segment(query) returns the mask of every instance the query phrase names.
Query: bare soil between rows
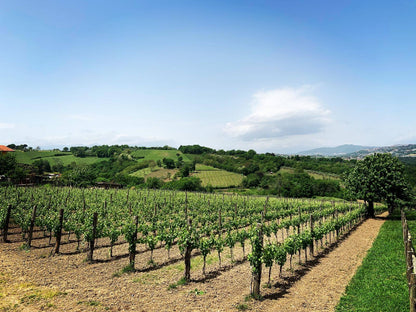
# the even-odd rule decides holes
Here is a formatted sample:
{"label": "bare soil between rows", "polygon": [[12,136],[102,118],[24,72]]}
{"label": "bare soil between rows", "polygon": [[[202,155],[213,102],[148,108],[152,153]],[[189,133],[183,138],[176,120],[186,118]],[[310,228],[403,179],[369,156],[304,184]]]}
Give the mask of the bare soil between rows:
{"label": "bare soil between rows", "polygon": [[[98,240],[98,248],[94,254],[95,262],[91,264],[85,261],[87,255],[86,251],[76,252],[77,244],[74,236],[64,235],[60,255],[52,256],[53,247],[40,231],[35,232],[31,250],[27,251],[20,248],[24,242],[19,229],[13,228],[10,237],[11,243],[0,242],[0,311],[236,311],[246,309],[253,311],[333,311],[346,287],[377,235],[384,219],[378,218],[366,220],[355,229],[335,243],[324,242],[324,248],[319,250],[319,254],[306,262],[302,252],[302,264],[296,263],[293,271],[289,270],[289,262],[284,266],[283,277],[279,277],[278,267],[274,266],[272,272],[272,288],[262,288],[263,300],[257,301],[249,298],[251,273],[249,264],[243,256],[242,248],[238,245],[234,249],[234,260],[232,263],[228,247],[223,250],[221,267],[219,267],[216,250],[208,257],[207,276],[202,275],[202,263],[201,256],[194,255],[191,272],[192,282],[186,285],[172,286],[180,280],[183,275],[184,265],[177,247],[172,248],[169,259],[165,248],[157,248],[154,252],[153,258],[157,265],[149,264],[150,252],[144,246],[140,246],[136,258],[136,271],[131,273],[120,273],[128,263],[128,245],[121,243],[113,248],[113,258],[109,257],[109,242],[104,239]],[[268,271],[264,268],[262,284],[266,284]],[[246,245],[245,255],[251,251]],[[298,262],[298,257],[294,255],[294,261]]]}

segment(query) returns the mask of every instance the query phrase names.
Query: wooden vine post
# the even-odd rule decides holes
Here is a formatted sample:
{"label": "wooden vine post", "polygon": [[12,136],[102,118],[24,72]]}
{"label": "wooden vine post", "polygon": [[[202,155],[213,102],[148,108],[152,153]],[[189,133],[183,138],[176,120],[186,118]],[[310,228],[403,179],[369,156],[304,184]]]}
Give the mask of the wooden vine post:
{"label": "wooden vine post", "polygon": [[56,240],[54,254],[59,254],[60,247],[62,234],[62,227],[63,223],[64,209],[61,208],[59,212],[59,215],[58,226],[56,230],[55,237],[56,235]]}
{"label": "wooden vine post", "polygon": [[32,241],[34,225],[36,217],[37,205],[34,205],[32,212],[31,220],[29,230],[27,243],[27,247],[30,248],[31,246],[31,241]]}
{"label": "wooden vine post", "polygon": [[129,264],[133,270],[134,268],[136,252],[136,244],[138,228],[138,216],[135,216],[134,219],[134,228],[132,240],[133,241],[129,242]]}
{"label": "wooden vine post", "polygon": [[190,280],[191,260],[191,255],[193,247],[192,241],[192,237],[191,233],[192,229],[192,223],[191,219],[188,218],[187,222],[188,230],[188,235],[186,243],[184,256],[185,268],[184,277],[187,282],[191,281]]}
{"label": "wooden vine post", "polygon": [[93,217],[92,232],[92,236],[89,241],[89,252],[87,257],[87,261],[91,263],[93,260],[94,245],[95,241],[96,231],[98,217],[98,213],[96,212],[95,211]]}
{"label": "wooden vine post", "polygon": [[[314,223],[313,216],[314,215],[310,214],[310,228],[311,234],[313,233],[314,229]],[[309,246],[310,250],[310,255],[313,256],[314,256],[314,240],[312,237],[311,242]]]}
{"label": "wooden vine post", "polygon": [[258,299],[261,297],[260,291],[261,287],[262,263],[261,259],[263,251],[263,225],[260,223],[258,223],[254,234],[251,239],[252,245],[252,252],[249,256],[249,259],[251,266],[252,271],[251,286],[250,292],[252,297]]}
{"label": "wooden vine post", "polygon": [[3,232],[3,242],[9,242],[7,238],[8,234],[8,231],[10,218],[12,206],[10,203],[7,208],[6,214],[4,227]]}

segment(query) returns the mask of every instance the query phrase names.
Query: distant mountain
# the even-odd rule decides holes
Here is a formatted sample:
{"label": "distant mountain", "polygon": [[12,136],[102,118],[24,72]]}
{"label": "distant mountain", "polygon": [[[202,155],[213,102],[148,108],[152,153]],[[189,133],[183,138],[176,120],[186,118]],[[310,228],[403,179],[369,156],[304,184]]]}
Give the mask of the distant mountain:
{"label": "distant mountain", "polygon": [[344,144],[346,145],[342,145],[335,147],[325,147],[304,151],[298,153],[299,155],[322,156],[344,156],[348,154],[356,153],[356,152],[364,150],[368,151],[373,150],[376,148],[374,147],[364,146],[348,144]]}
{"label": "distant mountain", "polygon": [[368,155],[376,153],[389,153],[397,157],[416,157],[416,144],[407,144],[405,145],[399,145],[379,147],[374,147],[355,145],[343,145],[335,147],[326,147],[309,150],[298,153],[298,155],[323,156],[339,156],[345,158],[363,158]]}
{"label": "distant mountain", "polygon": [[362,150],[345,155],[344,154],[345,157],[354,158],[363,158],[368,155],[370,154],[377,153],[389,153],[396,157],[416,157],[416,144],[408,144],[404,145],[395,145],[391,146],[379,147],[368,150]]}

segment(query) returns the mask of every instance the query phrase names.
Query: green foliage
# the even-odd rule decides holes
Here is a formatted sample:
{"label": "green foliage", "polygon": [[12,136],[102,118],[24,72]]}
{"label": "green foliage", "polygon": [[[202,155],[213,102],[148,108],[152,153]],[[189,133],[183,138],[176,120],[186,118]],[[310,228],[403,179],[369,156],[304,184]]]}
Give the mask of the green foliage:
{"label": "green foliage", "polygon": [[199,241],[199,245],[198,247],[200,251],[203,256],[204,257],[205,257],[210,253],[212,248],[213,248],[213,240],[210,238],[202,237]]}
{"label": "green foliage", "polygon": [[259,273],[259,270],[261,270],[262,257],[263,253],[263,241],[262,226],[258,223],[257,227],[253,228],[250,234],[250,239],[252,247],[252,251],[248,256],[248,261],[250,262],[251,268],[253,273]]}
{"label": "green foliage", "polygon": [[300,242],[297,235],[290,235],[284,242],[284,248],[286,252],[290,255],[294,255],[300,248]]}
{"label": "green foliage", "polygon": [[201,181],[199,178],[195,177],[186,177],[184,178],[179,179],[181,180],[172,181],[164,184],[163,188],[172,190],[193,191],[200,191],[202,190]]}
{"label": "green foliage", "polygon": [[37,174],[42,174],[45,172],[51,172],[51,167],[49,161],[44,159],[40,159],[33,162],[33,166],[37,168],[36,169]]}
{"label": "green foliage", "polygon": [[71,169],[73,170],[66,171],[62,176],[63,183],[66,185],[81,187],[89,186],[94,184],[96,177],[96,175],[94,171],[91,167],[84,165],[76,165]]}
{"label": "green foliage", "polygon": [[157,189],[161,188],[164,183],[163,182],[163,181],[158,178],[154,177],[151,177],[146,180],[146,187],[152,189]]}
{"label": "green foliage", "polygon": [[272,267],[272,266],[274,262],[276,251],[278,247],[276,244],[268,243],[264,248],[263,253],[261,259],[263,263],[264,263],[266,267]]}
{"label": "green foliage", "polygon": [[173,159],[167,158],[163,158],[163,160],[162,161],[164,166],[168,169],[174,169],[175,167],[175,163]]}
{"label": "green foliage", "polygon": [[4,175],[8,176],[11,174],[13,174],[17,167],[18,166],[17,161],[15,155],[9,153],[4,155],[3,156],[0,152],[0,175]]}
{"label": "green foliage", "polygon": [[287,255],[286,250],[284,245],[278,244],[280,245],[277,245],[274,251],[274,259],[277,264],[281,267],[286,263],[287,259]]}
{"label": "green foliage", "polygon": [[199,145],[182,145],[177,149],[180,150],[182,153],[187,154],[197,154],[210,153],[214,152],[214,150],[210,148],[201,146]]}
{"label": "green foliage", "polygon": [[346,181],[346,185],[351,194],[370,203],[368,214],[374,217],[374,211],[371,211],[373,202],[385,200],[391,212],[399,203],[400,199],[407,199],[407,189],[404,177],[404,166],[397,158],[387,154],[374,154],[357,163],[348,175]]}

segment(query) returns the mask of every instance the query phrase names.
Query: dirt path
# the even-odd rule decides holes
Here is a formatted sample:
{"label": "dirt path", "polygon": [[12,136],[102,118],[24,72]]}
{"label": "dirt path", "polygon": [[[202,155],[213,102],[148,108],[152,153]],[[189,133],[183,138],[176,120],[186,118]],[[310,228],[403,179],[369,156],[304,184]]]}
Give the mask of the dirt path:
{"label": "dirt path", "polygon": [[[317,257],[305,264],[294,266],[294,273],[285,267],[282,279],[278,275],[278,268],[272,270],[272,287],[261,289],[265,299],[261,302],[252,300],[246,301],[250,284],[250,267],[248,262],[244,260],[241,247],[237,246],[234,251],[235,263],[231,261],[228,247],[222,253],[222,266],[219,271],[216,251],[208,257],[207,278],[201,274],[202,265],[201,256],[193,257],[191,274],[193,281],[185,286],[169,287],[183,276],[183,264],[176,246],[171,252],[171,259],[167,261],[167,251],[163,248],[155,249],[154,260],[160,265],[154,269],[148,263],[150,253],[142,248],[136,258],[136,272],[128,274],[115,274],[128,264],[126,243],[114,246],[113,259],[108,256],[108,242],[100,240],[94,258],[101,260],[91,265],[84,261],[86,253],[76,253],[76,243],[72,237],[70,241],[65,237],[60,256],[49,257],[52,247],[39,231],[33,242],[34,247],[29,251],[18,249],[22,244],[21,234],[15,229],[16,233],[10,236],[12,243],[6,244],[0,243],[0,311],[202,311],[237,311],[243,307],[255,311],[331,311],[338,301],[350,279],[354,274],[381,227],[383,220],[366,220],[335,248],[331,247],[326,249]],[[263,284],[266,283],[267,273],[264,269]],[[251,250],[246,246],[245,255]]]}

